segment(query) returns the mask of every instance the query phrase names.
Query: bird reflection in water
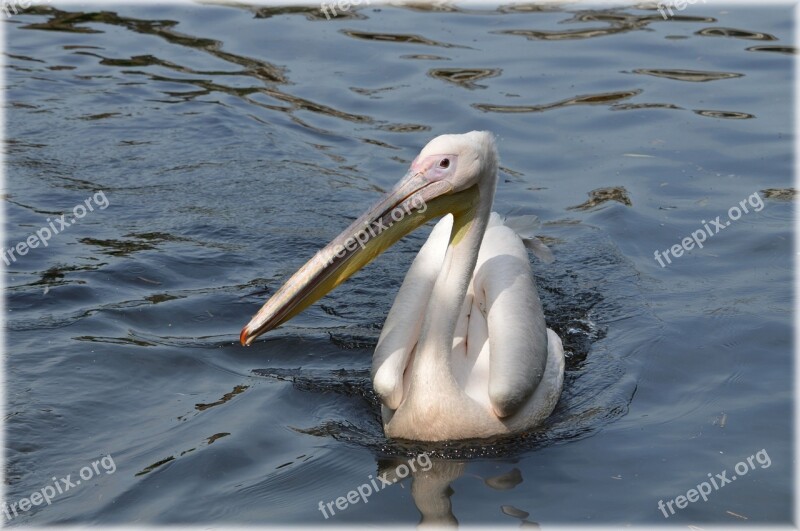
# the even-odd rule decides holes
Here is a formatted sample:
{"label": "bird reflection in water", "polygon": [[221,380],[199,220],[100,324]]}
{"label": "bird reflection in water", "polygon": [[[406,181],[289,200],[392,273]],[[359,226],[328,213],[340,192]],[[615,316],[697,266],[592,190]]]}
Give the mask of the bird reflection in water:
{"label": "bird reflection in water", "polygon": [[[452,486],[453,482],[463,476],[480,480],[489,488],[502,491],[513,489],[523,481],[522,474],[518,468],[514,468],[506,473],[488,478],[484,478],[475,474],[465,473],[466,461],[459,461],[444,459],[427,458],[431,466],[425,467],[407,468],[410,472],[412,498],[421,515],[419,526],[457,527],[459,523],[453,511],[452,496],[457,493]],[[378,473],[392,483],[399,482],[402,478],[398,476],[397,470],[407,464],[409,460],[402,458],[386,458],[378,460]],[[528,520],[529,513],[510,505],[502,505],[500,509],[502,513],[520,520],[521,527],[532,528],[539,528],[539,524]]]}

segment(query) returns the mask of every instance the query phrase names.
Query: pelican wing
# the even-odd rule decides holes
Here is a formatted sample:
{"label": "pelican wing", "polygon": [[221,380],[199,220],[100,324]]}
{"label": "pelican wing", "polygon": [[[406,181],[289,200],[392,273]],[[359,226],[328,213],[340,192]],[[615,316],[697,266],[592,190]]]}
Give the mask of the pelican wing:
{"label": "pelican wing", "polygon": [[447,215],[438,222],[412,264],[406,276],[387,317],[373,357],[372,372],[373,387],[384,405],[393,410],[399,406],[403,397],[403,376],[411,354],[420,336],[423,320],[433,287],[442,265],[446,251],[453,222],[453,215]]}
{"label": "pelican wing", "polygon": [[547,360],[548,344],[545,321],[526,250],[519,236],[511,229],[503,225],[496,213],[492,218],[482,243],[475,273],[475,290],[482,290],[487,322],[490,349],[489,380],[489,398],[496,415],[501,418],[514,414],[523,406],[539,384],[544,373]]}
{"label": "pelican wing", "polygon": [[504,224],[515,232],[521,238],[524,245],[539,259],[548,264],[554,262],[554,256],[548,247],[535,235],[534,231],[540,227],[540,223],[537,216],[533,215],[524,215],[526,216],[509,217],[504,220]]}

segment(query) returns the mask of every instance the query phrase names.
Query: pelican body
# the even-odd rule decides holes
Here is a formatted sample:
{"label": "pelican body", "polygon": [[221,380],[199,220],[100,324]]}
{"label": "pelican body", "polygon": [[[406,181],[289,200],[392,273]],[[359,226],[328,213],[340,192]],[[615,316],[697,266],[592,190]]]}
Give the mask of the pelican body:
{"label": "pelican body", "polygon": [[384,428],[387,437],[423,441],[458,440],[524,432],[538,425],[552,413],[563,386],[564,362],[562,342],[556,333],[547,328],[526,249],[520,236],[491,211],[498,176],[498,157],[492,133],[475,131],[459,135],[442,135],[429,142],[412,163],[407,175],[381,200],[305,264],[270,298],[240,333],[242,345],[250,345],[260,335],[286,322],[348,278],[401,238],[433,218],[441,217],[411,266],[385,322],[372,360],[372,385],[381,402]]}

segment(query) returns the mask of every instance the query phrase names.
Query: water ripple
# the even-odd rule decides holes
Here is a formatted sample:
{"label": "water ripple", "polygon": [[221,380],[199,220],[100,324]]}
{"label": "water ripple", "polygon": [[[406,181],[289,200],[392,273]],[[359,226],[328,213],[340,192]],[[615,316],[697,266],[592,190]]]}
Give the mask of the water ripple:
{"label": "water ripple", "polygon": [[628,91],[624,91],[582,95],[548,104],[534,105],[508,105],[486,104],[473,104],[473,107],[485,112],[510,113],[523,113],[540,112],[577,105],[594,105],[607,104],[622,100],[628,99],[640,94],[642,90],[632,90]]}

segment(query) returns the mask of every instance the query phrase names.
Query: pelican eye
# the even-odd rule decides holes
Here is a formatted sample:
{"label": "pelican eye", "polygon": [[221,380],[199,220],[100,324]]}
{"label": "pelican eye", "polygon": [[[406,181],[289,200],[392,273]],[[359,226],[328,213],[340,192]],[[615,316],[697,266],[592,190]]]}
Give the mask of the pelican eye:
{"label": "pelican eye", "polygon": [[441,160],[438,165],[439,167],[445,169],[449,167],[450,165],[450,160],[447,158],[445,158]]}

